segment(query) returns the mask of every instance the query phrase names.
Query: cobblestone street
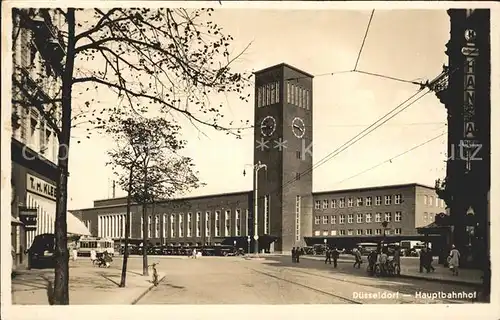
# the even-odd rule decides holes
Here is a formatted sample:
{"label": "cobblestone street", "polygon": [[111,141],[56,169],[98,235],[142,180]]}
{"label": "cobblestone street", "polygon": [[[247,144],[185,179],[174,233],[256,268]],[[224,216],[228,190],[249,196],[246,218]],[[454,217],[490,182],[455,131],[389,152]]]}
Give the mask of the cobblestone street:
{"label": "cobblestone street", "polygon": [[[204,257],[200,259],[178,258],[157,258],[160,262],[159,269],[166,274],[165,280],[140,300],[137,304],[340,304],[344,303],[357,304],[460,303],[472,302],[468,297],[475,297],[479,292],[472,286],[457,284],[446,284],[434,281],[394,278],[376,278],[368,277],[357,269],[334,270],[332,266],[319,261],[303,259],[300,264],[293,264],[287,256],[268,256],[264,258],[247,260],[242,258],[220,258]],[[466,293],[466,297],[455,297],[445,296],[454,293]],[[442,295],[433,297],[429,294],[437,294]]]}

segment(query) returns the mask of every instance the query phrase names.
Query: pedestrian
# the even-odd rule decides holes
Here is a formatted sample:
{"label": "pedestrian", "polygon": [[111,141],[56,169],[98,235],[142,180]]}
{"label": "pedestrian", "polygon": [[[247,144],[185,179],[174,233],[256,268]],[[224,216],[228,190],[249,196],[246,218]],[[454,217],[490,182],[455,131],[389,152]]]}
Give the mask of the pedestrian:
{"label": "pedestrian", "polygon": [[95,250],[93,248],[90,252],[90,259],[92,263],[93,265],[97,259],[97,255]]}
{"label": "pedestrian", "polygon": [[361,251],[360,249],[362,248],[355,248],[353,251],[355,257],[355,261],[353,265],[353,268],[357,268],[356,267],[359,269],[361,265],[362,261]]}
{"label": "pedestrian", "polygon": [[297,247],[296,254],[296,262],[299,263],[300,261],[300,256],[302,252],[302,249],[299,247]]}
{"label": "pedestrian", "polygon": [[381,271],[381,272],[383,275],[387,275],[387,266],[388,258],[387,249],[385,248],[383,248],[379,258],[379,263]]}
{"label": "pedestrian", "polygon": [[337,266],[339,255],[340,254],[337,248],[336,247],[335,245],[332,251],[332,254],[334,266],[334,268],[337,268]]}
{"label": "pedestrian", "polygon": [[104,251],[103,255],[103,259],[105,263],[106,268],[109,268],[110,267],[110,263],[114,260],[112,258],[107,251],[108,250]]}
{"label": "pedestrian", "polygon": [[196,248],[194,248],[192,254],[193,259],[196,259],[197,257],[197,252]]}
{"label": "pedestrian", "polygon": [[400,274],[401,267],[400,260],[401,249],[399,245],[398,244],[395,248],[394,255],[393,259],[394,265],[396,272],[397,275],[401,275]]}
{"label": "pedestrian", "polygon": [[427,247],[427,255],[425,263],[425,267],[428,273],[430,272],[434,272],[435,270],[436,269],[432,266],[433,258],[432,252],[429,247],[428,249]]}
{"label": "pedestrian", "polygon": [[297,251],[295,247],[293,247],[291,251],[292,258],[292,262],[295,263],[296,261],[296,257]]}
{"label": "pedestrian", "polygon": [[331,255],[332,253],[330,249],[330,248],[327,247],[325,251],[325,256],[326,256],[325,260],[325,264],[327,264],[327,261],[330,265],[332,262]]}
{"label": "pedestrian", "polygon": [[422,248],[419,254],[419,272],[422,273],[424,268],[426,264],[427,255],[427,251],[426,248]]}
{"label": "pedestrian", "polygon": [[78,251],[76,247],[73,247],[72,251],[73,261],[76,261],[78,256]]}
{"label": "pedestrian", "polygon": [[458,272],[460,256],[460,252],[456,249],[455,245],[452,245],[452,248],[450,252],[448,260],[449,260],[449,267],[453,274],[453,275],[458,276]]}
{"label": "pedestrian", "polygon": [[375,271],[375,266],[377,262],[378,258],[378,255],[376,250],[373,250],[369,253],[368,258],[368,263],[369,263],[368,267],[368,271],[370,275],[373,275]]}

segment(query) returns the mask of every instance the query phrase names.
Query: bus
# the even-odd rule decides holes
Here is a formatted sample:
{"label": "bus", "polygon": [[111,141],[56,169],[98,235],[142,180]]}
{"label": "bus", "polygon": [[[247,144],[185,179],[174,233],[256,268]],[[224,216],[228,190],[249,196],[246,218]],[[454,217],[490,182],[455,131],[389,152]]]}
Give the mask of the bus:
{"label": "bus", "polygon": [[78,242],[78,256],[90,256],[90,253],[93,249],[97,255],[102,255],[106,250],[110,255],[114,256],[114,242],[112,239],[96,237],[81,237]]}
{"label": "bus", "polygon": [[378,247],[378,244],[376,243],[359,243],[355,245],[361,248],[360,250],[362,255],[368,255],[371,251],[375,250],[376,251]]}

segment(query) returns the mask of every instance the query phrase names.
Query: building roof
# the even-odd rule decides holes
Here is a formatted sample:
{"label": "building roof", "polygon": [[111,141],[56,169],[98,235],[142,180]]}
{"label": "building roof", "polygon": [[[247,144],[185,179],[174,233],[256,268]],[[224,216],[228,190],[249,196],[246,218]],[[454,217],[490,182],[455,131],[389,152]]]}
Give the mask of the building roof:
{"label": "building roof", "polygon": [[[120,207],[126,204],[127,197],[117,197],[115,198],[94,200],[94,207],[88,208],[77,209],[67,210],[70,211],[78,211],[93,210],[99,208],[107,208]],[[254,191],[250,190],[248,191],[241,191],[224,193],[195,196],[179,197],[171,199],[164,200],[160,200],[157,202],[177,201],[181,200],[185,201],[194,200],[200,200],[208,198],[212,198],[228,196],[234,196],[248,194],[252,193]],[[101,201],[103,202],[108,201],[112,201],[115,200],[122,200],[124,201],[116,204],[108,205],[96,206],[95,203]],[[138,204],[132,201],[131,205],[136,205]]]}
{"label": "building roof", "polygon": [[269,71],[269,70],[278,68],[279,67],[286,67],[293,70],[303,74],[309,77],[314,78],[314,75],[311,74],[301,70],[295,67],[285,63],[281,63],[270,67],[267,67],[258,71],[255,71],[254,74],[258,74]]}
{"label": "building roof", "polygon": [[333,190],[327,191],[313,192],[313,195],[324,195],[328,194],[349,193],[360,192],[365,191],[378,190],[393,189],[411,187],[415,187],[417,186],[429,189],[434,189],[434,187],[429,186],[417,183],[410,183],[406,184],[402,184],[390,185],[379,186],[365,187],[357,188],[345,189]]}
{"label": "building roof", "polygon": [[[402,184],[379,186],[366,187],[346,189],[335,190],[315,192],[312,193],[313,196],[321,195],[336,194],[347,193],[351,193],[375,190],[397,189],[402,188],[419,186],[424,188],[433,190],[433,187],[417,183],[409,183],[407,184]],[[121,207],[126,204],[126,197],[119,197],[115,198],[94,200],[94,206],[90,208],[86,208],[69,210],[67,211],[82,211],[108,208]],[[199,196],[178,197],[173,199],[160,201],[159,202],[175,201],[184,200],[182,201],[196,200],[200,200],[210,198],[248,194],[253,193],[253,190],[246,191],[241,191],[225,193],[203,195]],[[95,205],[97,201],[98,202],[112,201],[123,200],[123,202],[107,205]],[[133,202],[132,205],[137,205],[137,203]]]}

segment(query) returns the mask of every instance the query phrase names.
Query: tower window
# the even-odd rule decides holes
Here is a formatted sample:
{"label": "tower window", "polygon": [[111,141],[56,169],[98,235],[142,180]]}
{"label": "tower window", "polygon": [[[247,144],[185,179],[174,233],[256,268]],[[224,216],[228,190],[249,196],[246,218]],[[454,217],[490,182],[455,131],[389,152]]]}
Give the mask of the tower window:
{"label": "tower window", "polygon": [[275,85],[275,99],[276,103],[280,103],[280,82],[276,82]]}
{"label": "tower window", "polygon": [[276,92],[275,83],[271,83],[270,86],[271,97],[270,98],[270,104],[275,104],[276,102]]}
{"label": "tower window", "polygon": [[286,84],[286,99],[287,103],[291,104],[291,85],[288,81]]}
{"label": "tower window", "polygon": [[294,105],[297,105],[295,106],[299,105],[299,89],[301,89],[297,86],[293,86],[295,87],[294,100]]}
{"label": "tower window", "polygon": [[262,87],[258,87],[257,92],[257,107],[259,108],[263,106],[262,100],[263,94],[262,96],[263,90],[263,88]]}
{"label": "tower window", "polygon": [[296,172],[296,177],[295,178],[296,180],[300,180],[301,174],[300,172]]}
{"label": "tower window", "polygon": [[299,87],[298,90],[298,105],[301,109],[303,107],[302,100],[303,93],[303,89]]}
{"label": "tower window", "polygon": [[296,151],[296,157],[297,159],[301,159],[301,151]]}
{"label": "tower window", "polygon": [[309,110],[310,108],[309,92],[307,89],[305,93],[306,99],[305,97],[306,101],[306,109]]}

